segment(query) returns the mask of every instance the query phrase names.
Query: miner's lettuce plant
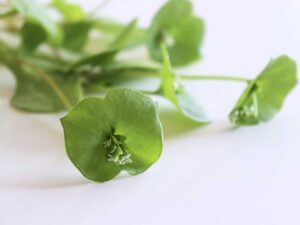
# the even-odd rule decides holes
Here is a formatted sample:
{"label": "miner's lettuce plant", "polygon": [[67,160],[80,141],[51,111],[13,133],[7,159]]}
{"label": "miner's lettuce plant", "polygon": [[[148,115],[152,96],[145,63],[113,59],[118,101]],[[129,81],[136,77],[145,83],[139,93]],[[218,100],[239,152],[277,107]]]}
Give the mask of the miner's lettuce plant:
{"label": "miner's lettuce plant", "polygon": [[163,142],[161,124],[159,120],[157,104],[150,98],[136,91],[128,89],[121,88],[110,90],[104,98],[89,97],[78,104],[71,110],[67,116],[62,119],[62,124],[64,128],[67,153],[74,164],[81,172],[86,177],[95,181],[106,181],[112,179],[122,171],[126,171],[132,175],[136,175],[145,171],[154,163],[158,160],[161,154]]}
{"label": "miner's lettuce plant", "polygon": [[[145,171],[157,161],[162,153],[163,141],[163,133],[158,111],[158,103],[151,97],[155,95],[167,99],[182,116],[199,126],[212,122],[204,109],[190,93],[185,85],[186,80],[197,82],[204,80],[240,82],[246,86],[229,116],[230,121],[236,126],[245,126],[254,125],[270,120],[279,113],[288,95],[297,84],[297,72],[296,63],[289,56],[281,56],[272,60],[258,76],[252,78],[177,74],[172,67],[184,66],[195,62],[201,58],[201,50],[205,28],[204,21],[194,13],[192,3],[187,0],[168,0],[155,15],[149,27],[145,28],[138,27],[138,18],[134,18],[127,24],[119,23],[85,12],[81,6],[66,0],[53,0],[46,6],[36,0],[11,0],[9,4],[0,6],[0,21],[6,29],[0,32],[5,33],[0,39],[0,62],[8,68],[15,77],[16,88],[10,104],[17,109],[34,113],[48,113],[65,112],[66,114],[61,120],[64,132],[67,154],[75,166],[87,179],[100,182],[111,180],[123,171],[134,176]],[[120,59],[119,55],[133,48],[144,46],[149,51],[149,61],[144,63],[135,63]],[[152,77],[161,81],[154,91],[127,88],[121,85],[123,81],[129,82],[135,77],[140,79]],[[52,14],[53,10],[59,15],[54,18]]]}
{"label": "miner's lettuce plant", "polygon": [[249,125],[267,121],[271,119],[279,112],[283,105],[285,99],[292,89],[296,86],[297,82],[296,76],[297,76],[295,61],[286,56],[282,56],[275,59],[272,59],[265,69],[253,80],[248,84],[246,89],[238,101],[230,116],[232,122],[239,125]]}

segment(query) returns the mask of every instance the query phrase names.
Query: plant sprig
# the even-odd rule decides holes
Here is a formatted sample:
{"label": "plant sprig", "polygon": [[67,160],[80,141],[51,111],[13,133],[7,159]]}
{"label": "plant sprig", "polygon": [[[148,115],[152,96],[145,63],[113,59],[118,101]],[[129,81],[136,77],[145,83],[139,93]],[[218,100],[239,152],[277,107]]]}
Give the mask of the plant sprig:
{"label": "plant sprig", "polygon": [[[246,89],[239,98],[229,116],[231,122],[238,126],[253,125],[271,120],[281,109],[287,96],[297,84],[297,72],[296,63],[287,56],[281,56],[272,60],[257,77],[249,78],[225,76],[176,74],[172,67],[183,66],[201,59],[201,50],[204,34],[204,21],[193,12],[192,2],[185,0],[170,0],[157,12],[148,28],[138,27],[138,19],[134,19],[128,24],[122,24],[86,13],[80,5],[73,4],[66,0],[54,0],[46,6],[32,0],[11,0],[10,4],[1,11],[0,20],[5,26],[4,33],[12,36],[18,40],[17,45],[4,38],[0,39],[0,62],[8,68],[15,77],[17,84],[11,103],[17,109],[30,112],[54,113],[62,111],[69,112],[61,121],[63,126],[67,152],[70,159],[83,175],[89,179],[101,182],[111,180],[123,170],[134,176],[145,171],[158,160],[162,152],[163,136],[158,111],[158,105],[150,96],[158,95],[169,100],[182,115],[200,126],[211,122],[203,107],[188,93],[188,88],[184,86],[185,79],[199,82],[203,80],[239,82],[246,85]],[[160,85],[153,91],[134,90],[122,87],[122,81],[133,77],[142,78],[154,77],[160,79]],[[119,59],[118,55],[138,46],[147,47],[149,54],[149,62],[133,64]],[[60,19],[53,19],[50,12],[53,8],[60,14]],[[104,98],[94,97],[100,94],[106,94]]]}

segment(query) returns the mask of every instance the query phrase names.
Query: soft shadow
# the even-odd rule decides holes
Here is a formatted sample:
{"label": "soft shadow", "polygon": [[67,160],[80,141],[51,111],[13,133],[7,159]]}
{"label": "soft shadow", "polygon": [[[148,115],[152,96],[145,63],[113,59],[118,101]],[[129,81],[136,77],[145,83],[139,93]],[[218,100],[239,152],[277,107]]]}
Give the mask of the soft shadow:
{"label": "soft shadow", "polygon": [[55,149],[57,154],[62,155],[65,153],[61,150],[64,146],[63,139],[63,133],[59,123],[59,117],[56,115],[52,115],[32,114],[21,112],[10,107],[5,106],[6,110],[3,114],[5,117],[5,123],[3,129],[5,128],[5,133],[2,134],[1,140],[4,146],[7,146],[7,151],[13,152],[18,152],[18,154],[28,154],[41,153],[48,149],[52,151]]}
{"label": "soft shadow", "polygon": [[13,95],[16,81],[15,81],[14,77],[7,68],[4,67],[0,65],[0,71],[1,75],[0,84],[0,97],[4,99],[10,99]]}
{"label": "soft shadow", "polygon": [[78,179],[68,177],[66,178],[58,177],[56,178],[46,178],[34,180],[29,181],[31,180],[22,181],[11,183],[0,184],[0,190],[1,188],[10,189],[34,189],[41,190],[56,189],[74,187],[75,187],[92,184],[89,181],[81,178],[76,178]]}
{"label": "soft shadow", "polygon": [[[1,151],[4,157],[0,161],[5,164],[18,169],[13,169],[12,176],[15,174],[20,177],[17,171],[22,168],[22,173],[24,173],[27,178],[16,180],[18,179],[13,180],[9,177],[0,181],[0,188],[10,188],[14,189],[18,188],[25,189],[51,189],[69,187],[87,184],[91,183],[80,176],[69,175],[71,176],[65,175],[65,170],[62,174],[52,173],[48,170],[57,166],[64,168],[69,162],[65,151],[62,128],[59,122],[59,115],[49,115],[24,113],[14,109],[7,104],[1,109],[1,114],[3,117],[2,124],[0,128],[1,138],[0,136],[1,146],[5,146]],[[31,170],[35,170],[38,166],[41,171],[48,171],[42,176],[34,176],[35,172],[30,173]],[[39,160],[43,160],[44,164],[37,163]],[[29,165],[33,162],[33,165]]]}
{"label": "soft shadow", "polygon": [[231,132],[239,130],[241,127],[242,126],[238,126],[230,124],[228,127],[226,127],[220,131],[228,132]]}
{"label": "soft shadow", "polygon": [[0,97],[4,99],[8,99],[12,98],[13,94],[13,90],[12,92],[11,88],[7,87],[2,88],[2,86],[0,92]]}

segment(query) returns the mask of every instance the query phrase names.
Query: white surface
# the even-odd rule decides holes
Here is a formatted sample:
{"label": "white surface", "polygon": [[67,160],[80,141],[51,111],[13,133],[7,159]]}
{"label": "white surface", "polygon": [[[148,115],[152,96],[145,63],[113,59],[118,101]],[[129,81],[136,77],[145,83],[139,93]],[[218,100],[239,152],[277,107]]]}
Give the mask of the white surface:
{"label": "white surface", "polygon": [[[213,124],[204,128],[187,129],[182,122],[171,122],[172,113],[164,111],[162,118],[165,125],[165,143],[163,156],[148,172],[136,177],[123,177],[104,184],[93,183],[84,179],[67,158],[65,153],[62,130],[59,121],[60,115],[36,115],[19,112],[11,108],[8,102],[12,94],[13,80],[7,73],[1,72],[0,85],[0,225],[28,224],[32,225],[49,224],[61,225],[70,224],[74,225],[125,224],[135,225],[172,224],[231,225],[300,225],[299,211],[300,191],[299,171],[300,167],[300,124],[299,87],[294,91],[288,99],[282,112],[270,123],[258,126],[233,130],[227,119],[227,115],[243,88],[241,84],[204,82],[189,84],[191,91],[207,109],[214,120]],[[198,13],[205,18],[207,26],[207,34],[204,51],[204,61],[186,70],[192,73],[230,74],[254,77],[263,68],[270,58],[284,53],[288,54],[300,62],[300,4],[298,0],[254,0],[250,1],[230,0],[199,0],[195,1]],[[117,0],[105,9],[104,13],[114,10],[112,14],[127,20],[137,15],[141,18],[142,24],[146,24],[150,17],[162,1]]]}

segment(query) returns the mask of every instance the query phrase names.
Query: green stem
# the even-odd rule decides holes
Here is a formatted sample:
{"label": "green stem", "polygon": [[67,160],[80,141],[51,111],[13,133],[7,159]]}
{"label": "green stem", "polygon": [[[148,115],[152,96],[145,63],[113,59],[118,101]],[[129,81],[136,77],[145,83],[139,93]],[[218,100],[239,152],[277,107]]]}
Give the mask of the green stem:
{"label": "green stem", "polygon": [[153,91],[147,90],[142,90],[138,89],[136,90],[146,95],[158,95],[158,91],[157,90]]}
{"label": "green stem", "polygon": [[120,23],[113,21],[109,19],[101,18],[102,19],[98,19],[95,21],[94,22],[95,27],[99,29],[100,31],[114,34],[118,34],[124,27],[124,25]]}
{"label": "green stem", "polygon": [[249,83],[252,81],[249,79],[238,77],[225,76],[201,75],[181,75],[180,78],[186,80],[207,80],[224,81],[240,82],[244,82]]}
{"label": "green stem", "polygon": [[[88,94],[100,93],[107,92],[115,88],[119,87],[118,85],[112,86],[108,86],[104,84],[99,84],[93,83],[95,84],[86,85],[88,86],[83,85],[85,92]],[[144,90],[137,88],[133,88],[140,92],[147,95],[156,95],[158,94],[157,90]]]}
{"label": "green stem", "polygon": [[[94,20],[91,20],[94,22],[94,26],[100,31],[108,34],[115,35],[120,35],[120,32],[123,31],[126,26],[128,26],[128,25],[117,22],[107,18],[105,18],[101,17],[103,18],[98,18]],[[137,27],[135,33],[135,39],[138,39],[138,42],[140,42],[144,41],[145,35],[146,37],[147,30],[142,28]]]}
{"label": "green stem", "polygon": [[[116,69],[127,73],[123,73],[124,75],[129,76],[153,77],[160,77],[160,69],[158,66],[152,65],[139,65],[121,64],[111,68]],[[249,83],[253,80],[249,79],[240,77],[227,76],[215,75],[179,75],[178,77],[184,80],[204,80],[221,81],[242,82]]]}
{"label": "green stem", "polygon": [[113,1],[111,0],[104,0],[101,2],[96,7],[95,6],[93,10],[88,13],[90,17],[95,17],[98,12],[100,11],[106,6]]}

